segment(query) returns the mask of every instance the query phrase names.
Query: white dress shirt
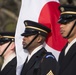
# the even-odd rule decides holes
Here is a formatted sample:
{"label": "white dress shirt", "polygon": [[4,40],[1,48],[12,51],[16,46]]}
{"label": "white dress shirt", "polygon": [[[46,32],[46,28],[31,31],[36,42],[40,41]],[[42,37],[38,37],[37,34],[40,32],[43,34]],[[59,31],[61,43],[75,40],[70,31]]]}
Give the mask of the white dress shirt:
{"label": "white dress shirt", "polygon": [[33,55],[43,47],[43,45],[41,45],[39,46],[33,50],[31,54],[28,55],[28,58],[27,63]]}

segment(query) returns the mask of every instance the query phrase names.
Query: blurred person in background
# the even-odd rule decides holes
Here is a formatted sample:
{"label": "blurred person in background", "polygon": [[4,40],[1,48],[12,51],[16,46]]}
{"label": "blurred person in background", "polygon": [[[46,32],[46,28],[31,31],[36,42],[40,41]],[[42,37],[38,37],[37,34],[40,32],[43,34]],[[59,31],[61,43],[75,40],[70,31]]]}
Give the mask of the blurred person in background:
{"label": "blurred person in background", "polygon": [[[0,64],[2,64],[1,68],[0,69],[0,75],[16,75],[16,67],[17,63],[15,49],[15,41],[14,43],[15,39],[14,37],[15,33],[9,32],[2,32],[4,33],[0,33],[0,60],[3,60],[2,61]],[[1,58],[2,58],[3,59],[1,59]]]}

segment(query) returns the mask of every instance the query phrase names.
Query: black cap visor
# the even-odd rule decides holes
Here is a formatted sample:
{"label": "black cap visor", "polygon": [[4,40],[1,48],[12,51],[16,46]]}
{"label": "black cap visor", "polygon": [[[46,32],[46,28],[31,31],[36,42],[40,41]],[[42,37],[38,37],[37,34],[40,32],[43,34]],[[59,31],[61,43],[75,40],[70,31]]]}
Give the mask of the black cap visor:
{"label": "black cap visor", "polygon": [[58,23],[62,24],[66,24],[76,19],[76,16],[70,15],[61,15],[59,21],[58,19]]}
{"label": "black cap visor", "polygon": [[75,19],[59,19],[58,23],[62,24],[66,24],[74,20]]}
{"label": "black cap visor", "polygon": [[2,45],[12,40],[9,38],[0,38],[0,45]]}
{"label": "black cap visor", "polygon": [[26,28],[24,32],[24,33],[21,34],[21,36],[23,36],[27,37],[33,35],[38,34],[38,31],[33,29],[28,29]]}

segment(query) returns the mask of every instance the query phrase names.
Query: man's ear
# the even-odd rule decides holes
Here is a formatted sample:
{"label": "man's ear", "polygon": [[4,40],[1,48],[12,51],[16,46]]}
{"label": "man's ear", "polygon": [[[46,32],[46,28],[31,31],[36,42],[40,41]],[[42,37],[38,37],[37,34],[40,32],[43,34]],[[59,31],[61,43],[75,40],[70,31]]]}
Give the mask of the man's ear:
{"label": "man's ear", "polygon": [[42,37],[39,35],[37,39],[39,43],[40,42],[42,41]]}
{"label": "man's ear", "polygon": [[13,41],[11,44],[11,49],[12,51],[15,47],[15,43]]}

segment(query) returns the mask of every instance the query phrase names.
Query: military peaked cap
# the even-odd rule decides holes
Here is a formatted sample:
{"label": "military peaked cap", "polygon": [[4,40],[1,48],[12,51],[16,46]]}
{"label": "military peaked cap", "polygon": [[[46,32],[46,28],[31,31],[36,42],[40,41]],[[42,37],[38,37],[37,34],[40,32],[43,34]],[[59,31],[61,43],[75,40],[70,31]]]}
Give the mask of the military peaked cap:
{"label": "military peaked cap", "polygon": [[0,44],[2,44],[6,43],[10,41],[14,41],[15,35],[15,33],[13,32],[0,32]]}
{"label": "military peaked cap", "polygon": [[61,13],[60,17],[58,21],[59,23],[64,24],[65,24],[72,21],[76,19],[76,6],[70,5],[61,5],[59,8],[59,9]]}
{"label": "military peaked cap", "polygon": [[25,37],[33,35],[38,34],[45,36],[51,31],[50,29],[42,24],[32,21],[28,20],[25,20],[24,22],[25,26],[25,30],[24,33],[20,34],[23,36],[27,36]]}

